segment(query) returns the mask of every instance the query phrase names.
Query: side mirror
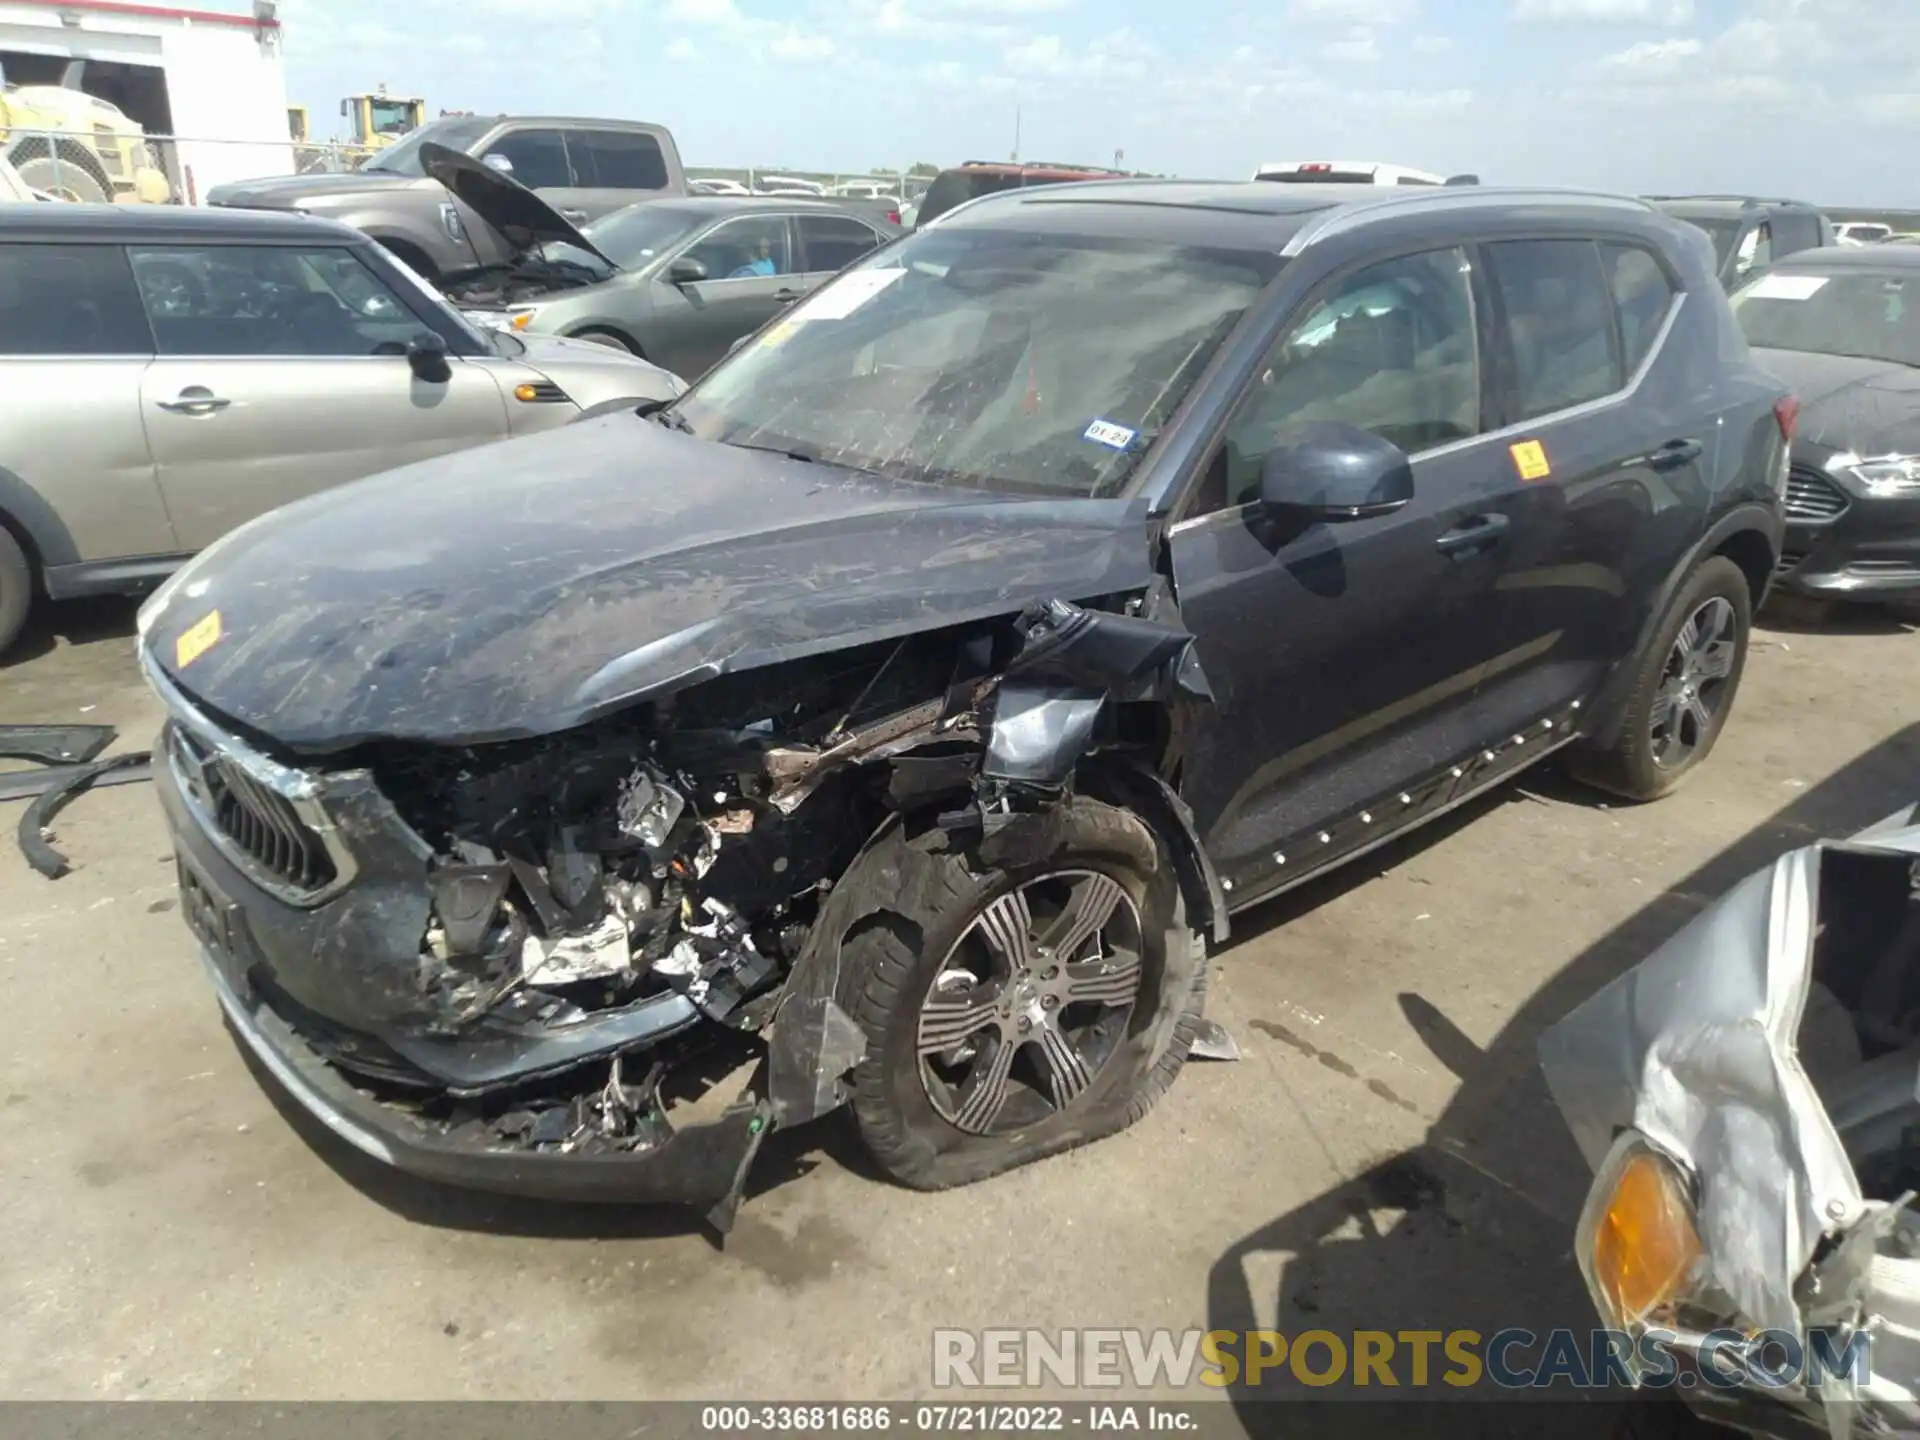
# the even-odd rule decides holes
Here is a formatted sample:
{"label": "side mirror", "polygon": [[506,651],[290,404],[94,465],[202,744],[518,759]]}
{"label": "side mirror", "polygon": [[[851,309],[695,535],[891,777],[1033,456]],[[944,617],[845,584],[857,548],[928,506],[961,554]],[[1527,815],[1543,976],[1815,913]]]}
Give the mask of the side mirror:
{"label": "side mirror", "polygon": [[671,284],[680,285],[703,282],[709,278],[709,273],[704,263],[697,258],[683,255],[673,260],[670,264],[667,277]]}
{"label": "side mirror", "polygon": [[505,155],[497,152],[486,154],[481,161],[490,168],[505,175],[512,175],[515,168],[511,160]]}
{"label": "side mirror", "polygon": [[421,380],[433,384],[445,384],[451,380],[452,374],[447,341],[436,332],[423,332],[408,344],[406,355],[412,373]]}
{"label": "side mirror", "polygon": [[1282,445],[1269,452],[1263,463],[1259,494],[1262,507],[1270,512],[1285,512],[1307,519],[1338,523],[1384,515],[1401,508],[1414,497],[1413,475],[1407,454],[1391,442],[1348,425],[1328,422],[1300,426]]}

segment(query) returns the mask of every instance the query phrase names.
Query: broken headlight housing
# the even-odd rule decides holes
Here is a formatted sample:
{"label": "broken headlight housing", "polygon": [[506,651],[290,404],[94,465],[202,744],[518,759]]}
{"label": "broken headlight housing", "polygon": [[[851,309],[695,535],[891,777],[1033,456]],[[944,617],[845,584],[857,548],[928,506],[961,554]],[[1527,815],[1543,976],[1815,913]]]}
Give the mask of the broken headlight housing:
{"label": "broken headlight housing", "polygon": [[1592,1298],[1607,1326],[1633,1331],[1670,1320],[1699,1279],[1703,1249],[1695,1225],[1693,1203],[1687,1178],[1677,1165],[1631,1131],[1618,1142],[1597,1175],[1580,1222],[1576,1252]]}

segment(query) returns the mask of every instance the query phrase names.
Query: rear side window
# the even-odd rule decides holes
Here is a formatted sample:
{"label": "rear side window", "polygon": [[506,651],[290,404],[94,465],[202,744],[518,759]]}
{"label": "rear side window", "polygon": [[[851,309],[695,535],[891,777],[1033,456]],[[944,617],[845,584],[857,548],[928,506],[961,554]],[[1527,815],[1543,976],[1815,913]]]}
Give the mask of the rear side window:
{"label": "rear side window", "polygon": [[668,179],[665,159],[657,139],[649,134],[622,131],[582,130],[569,132],[567,143],[577,184],[584,187],[648,190],[666,189]]}
{"label": "rear side window", "polygon": [[1633,375],[1643,363],[1675,298],[1675,291],[1664,267],[1651,252],[1636,246],[1604,244],[1599,248],[1620,323],[1625,373]]}
{"label": "rear side window", "polygon": [[1601,266],[1598,246],[1587,240],[1505,241],[1489,245],[1493,283],[1500,300],[1514,362],[1515,421],[1533,418],[1601,398],[1625,384],[1613,342],[1613,298]]}
{"label": "rear side window", "polygon": [[152,355],[155,346],[126,255],[118,246],[21,243],[0,245],[0,355],[27,356],[94,355]]}
{"label": "rear side window", "polygon": [[567,187],[574,184],[568,161],[564,138],[560,131],[531,129],[511,132],[490,145],[482,158],[501,157],[511,164],[511,177],[527,188]]}
{"label": "rear side window", "polygon": [[855,220],[833,216],[804,216],[798,221],[808,270],[813,272],[836,271],[844,268],[876,247],[880,239],[875,231]]}

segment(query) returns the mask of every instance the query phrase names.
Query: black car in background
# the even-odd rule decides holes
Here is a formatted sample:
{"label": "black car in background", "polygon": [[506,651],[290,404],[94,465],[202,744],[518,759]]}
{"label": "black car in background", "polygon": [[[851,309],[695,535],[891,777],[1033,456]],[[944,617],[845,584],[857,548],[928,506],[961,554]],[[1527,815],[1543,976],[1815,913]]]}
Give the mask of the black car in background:
{"label": "black car in background", "polygon": [[1737,196],[1705,195],[1651,197],[1664,212],[1704,230],[1712,241],[1722,286],[1730,290],[1786,255],[1836,243],[1833,225],[1817,207],[1800,201]]}
{"label": "black car in background", "polygon": [[[237,1033],[302,1106],[381,1161],[463,1184],[544,1195],[694,1201],[727,1225],[763,1136],[848,1103],[879,1166],[914,1187],[959,1185],[1125,1128],[1173,1082],[1203,1019],[1208,944],[1228,940],[1231,914],[1363,853],[1562,749],[1597,783],[1642,800],[1674,788],[1712,750],[1740,686],[1751,614],[1775,564],[1792,408],[1785,387],[1750,362],[1700,233],[1631,198],[1552,191],[1114,182],[1023,189],[974,203],[848,269],[667,406],[409,468],[277,512],[199,558],[142,611],[141,661],[170,713],[157,780],[212,985]],[[749,1063],[734,1089],[707,1090],[704,1067],[732,1052]]]}
{"label": "black car in background", "polygon": [[1777,580],[1782,589],[1811,596],[1897,602],[1904,610],[1920,606],[1920,250],[1898,244],[1858,248],[1838,247],[1797,254],[1734,293],[1732,307],[1759,363],[1795,389],[1801,405],[1787,493],[1788,530]]}

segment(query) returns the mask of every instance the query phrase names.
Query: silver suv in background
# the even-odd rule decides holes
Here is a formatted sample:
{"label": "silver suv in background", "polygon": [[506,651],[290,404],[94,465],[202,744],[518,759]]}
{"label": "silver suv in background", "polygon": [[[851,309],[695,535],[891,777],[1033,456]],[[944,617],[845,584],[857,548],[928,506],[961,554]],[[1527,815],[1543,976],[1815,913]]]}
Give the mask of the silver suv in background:
{"label": "silver suv in background", "polygon": [[165,207],[0,204],[0,488],[0,653],[15,639],[35,599],[142,590],[230,529],[286,502],[416,460],[561,425],[591,409],[673,398],[684,387],[665,370],[599,345],[478,330],[360,232],[315,219]]}
{"label": "silver suv in background", "polygon": [[665,126],[637,121],[564,117],[448,116],[421,126],[354,173],[289,175],[216,186],[207,192],[209,206],[293,210],[344,222],[376,238],[427,281],[436,282],[447,273],[511,260],[516,245],[426,174],[422,146],[433,144],[468,155],[540,195],[571,223],[582,224],[642,199],[687,194],[686,179],[675,141]]}

